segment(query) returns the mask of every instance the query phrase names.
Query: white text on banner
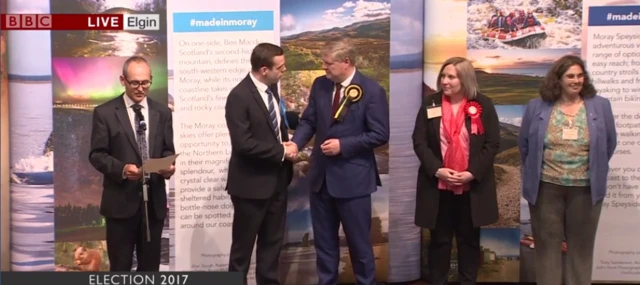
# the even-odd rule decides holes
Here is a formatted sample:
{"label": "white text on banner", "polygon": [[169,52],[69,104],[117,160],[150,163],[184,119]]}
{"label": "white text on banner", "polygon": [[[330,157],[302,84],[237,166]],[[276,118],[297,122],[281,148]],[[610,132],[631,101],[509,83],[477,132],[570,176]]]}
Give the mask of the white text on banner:
{"label": "white text on banner", "polygon": [[637,164],[637,158],[640,153],[640,89],[640,19],[640,6],[602,6],[589,8],[586,61],[587,67],[599,95],[606,97],[611,101],[618,139],[616,152],[611,161],[608,182],[608,194],[603,204],[594,253],[594,263],[593,280],[635,281],[639,279],[640,247],[637,242],[637,223],[635,218],[640,210],[640,168]]}
{"label": "white text on banner", "polygon": [[259,42],[274,42],[277,36],[274,29],[276,19],[274,11],[223,12],[172,13],[173,25],[173,91],[175,98],[174,128],[177,149],[183,157],[178,168],[175,185],[176,197],[175,233],[176,241],[176,270],[211,270],[226,271],[228,267],[233,211],[233,206],[225,190],[228,164],[231,148],[225,121],[225,112],[224,108],[229,91],[250,72],[250,53]]}

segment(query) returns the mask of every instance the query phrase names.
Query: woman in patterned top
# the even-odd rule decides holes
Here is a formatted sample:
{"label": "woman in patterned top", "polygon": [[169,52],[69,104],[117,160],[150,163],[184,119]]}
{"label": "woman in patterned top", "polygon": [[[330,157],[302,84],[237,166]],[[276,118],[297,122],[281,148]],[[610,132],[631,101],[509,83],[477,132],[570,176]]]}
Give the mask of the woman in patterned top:
{"label": "woman in patterned top", "polygon": [[559,59],[547,74],[540,90],[540,98],[533,99],[527,105],[521,126],[518,143],[522,162],[522,190],[524,198],[529,202],[532,230],[535,245],[536,277],[537,284],[562,285],[562,243],[565,238],[567,243],[566,285],[591,284],[592,260],[595,237],[603,200],[605,196],[609,161],[613,155],[617,142],[614,118],[609,100],[597,95],[582,60],[575,56],[566,56]]}

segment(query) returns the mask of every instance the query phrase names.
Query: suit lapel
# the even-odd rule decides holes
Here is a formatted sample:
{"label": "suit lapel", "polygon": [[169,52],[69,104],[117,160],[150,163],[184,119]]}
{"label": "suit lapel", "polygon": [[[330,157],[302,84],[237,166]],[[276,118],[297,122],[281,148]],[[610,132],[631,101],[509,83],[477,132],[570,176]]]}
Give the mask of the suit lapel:
{"label": "suit lapel", "polygon": [[539,119],[541,123],[538,128],[537,141],[540,142],[539,149],[542,149],[544,140],[545,137],[547,132],[549,121],[550,121],[551,111],[553,107],[553,105],[554,104],[543,101],[541,104],[541,109],[539,113],[538,114]]}
{"label": "suit lapel", "polygon": [[155,145],[155,141],[157,130],[159,123],[159,113],[154,106],[155,104],[151,102],[151,101],[148,97],[147,100],[149,108],[148,112],[149,114],[149,133],[148,146],[149,158],[153,152]]}
{"label": "suit lapel", "polygon": [[[429,120],[430,122],[429,127],[430,125],[430,130],[429,134],[433,134],[435,137],[435,149],[436,153],[442,153],[440,141],[441,131],[440,125],[442,117],[440,115],[439,117],[433,118]],[[442,107],[442,93],[437,93],[433,95],[432,94],[432,98],[431,102],[427,102],[427,104],[424,108],[430,107],[434,105]]]}
{"label": "suit lapel", "polygon": [[[249,89],[255,102],[262,111],[263,114],[265,119],[264,121],[269,129],[271,130],[273,129],[271,123],[270,115],[268,110],[261,95],[260,94],[257,88],[249,76],[248,74],[245,80],[245,84]],[[273,138],[277,140],[276,134],[272,131],[271,132]]]}
{"label": "suit lapel", "polygon": [[279,97],[279,93],[278,89],[277,84],[273,84],[268,87],[272,92],[274,95],[274,97],[279,106],[280,99]]}
{"label": "suit lapel", "polygon": [[597,114],[598,113],[595,109],[594,102],[593,98],[589,98],[584,100],[584,104],[586,113],[587,123],[587,128],[589,132],[590,144],[590,149],[597,149],[596,144],[596,136],[598,135],[596,131],[596,125],[598,117]]}
{"label": "suit lapel", "polygon": [[127,111],[127,107],[125,105],[121,95],[121,103],[116,106],[115,114],[130,143],[135,150],[139,157],[141,157],[132,127]]}
{"label": "suit lapel", "polygon": [[281,107],[280,103],[281,103],[280,99],[281,100],[278,89],[278,84],[273,84],[269,86],[270,89],[273,93],[277,104],[273,107],[277,108],[280,112],[280,121],[279,128],[281,135],[282,142],[283,141],[288,141],[288,128],[286,124],[285,125],[286,111],[286,107]]}
{"label": "suit lapel", "polygon": [[328,96],[326,96],[321,100],[323,108],[319,109],[322,110],[320,111],[325,113],[327,126],[331,127],[333,124],[333,103],[334,91],[335,83],[327,78],[327,83],[324,87],[323,89],[325,89],[328,94]]}

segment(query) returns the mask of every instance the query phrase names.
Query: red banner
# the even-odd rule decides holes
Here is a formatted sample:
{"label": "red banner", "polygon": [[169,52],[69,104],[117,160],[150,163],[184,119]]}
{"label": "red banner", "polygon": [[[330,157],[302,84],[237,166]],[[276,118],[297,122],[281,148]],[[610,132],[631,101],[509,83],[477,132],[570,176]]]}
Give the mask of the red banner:
{"label": "red banner", "polygon": [[1,29],[6,30],[106,30],[158,30],[160,25],[158,14],[139,14],[135,15],[111,14],[1,14]]}

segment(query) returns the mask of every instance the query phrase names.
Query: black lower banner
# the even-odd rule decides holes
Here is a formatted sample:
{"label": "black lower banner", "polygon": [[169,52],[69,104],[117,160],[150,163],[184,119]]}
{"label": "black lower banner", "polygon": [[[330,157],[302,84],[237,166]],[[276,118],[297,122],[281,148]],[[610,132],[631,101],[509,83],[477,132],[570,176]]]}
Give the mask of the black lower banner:
{"label": "black lower banner", "polygon": [[89,272],[2,272],[0,275],[1,284],[13,285],[50,284],[81,285],[210,285],[214,284],[235,285],[243,285],[243,279],[242,274],[237,272],[205,272],[200,271],[196,272]]}

